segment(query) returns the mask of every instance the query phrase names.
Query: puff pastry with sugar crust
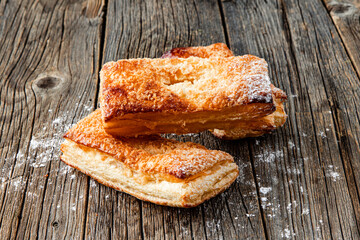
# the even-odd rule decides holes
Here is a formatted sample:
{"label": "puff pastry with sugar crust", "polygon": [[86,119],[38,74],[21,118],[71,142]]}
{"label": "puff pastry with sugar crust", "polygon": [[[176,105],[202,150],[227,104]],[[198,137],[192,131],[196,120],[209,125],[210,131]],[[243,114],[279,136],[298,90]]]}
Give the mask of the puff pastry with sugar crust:
{"label": "puff pastry with sugar crust", "polygon": [[201,145],[189,142],[185,143],[163,138],[155,135],[136,138],[115,138],[105,132],[102,126],[101,111],[97,110],[72,127],[64,136],[66,140],[61,147],[62,155],[60,160],[90,176],[105,185],[130,194],[140,199],[158,204],[179,207],[194,207],[223,191],[238,177],[238,169],[232,157],[224,152],[207,149]]}
{"label": "puff pastry with sugar crust", "polygon": [[264,117],[256,118],[251,121],[239,121],[235,127],[231,128],[224,128],[211,130],[212,133],[217,137],[228,140],[233,140],[250,137],[257,137],[269,133],[277,128],[282,126],[285,124],[287,117],[284,107],[284,102],[287,98],[286,94],[282,90],[277,88],[272,85],[273,95],[276,107],[276,111],[271,114]]}
{"label": "puff pastry with sugar crust", "polygon": [[174,48],[170,50],[163,54],[161,58],[179,58],[198,57],[202,58],[219,57],[230,57],[234,56],[231,50],[223,43],[217,43],[208,46],[202,47],[192,47]]}
{"label": "puff pastry with sugar crust", "polygon": [[[282,126],[286,122],[287,116],[284,109],[284,101],[288,98],[285,92],[271,84],[271,88],[276,109],[276,111],[264,117],[255,118],[249,121],[245,120],[238,121],[236,125],[229,128],[222,125],[220,129],[211,130],[212,133],[219,138],[231,140],[249,137],[256,137],[268,133],[277,128]],[[219,57],[229,57],[234,56],[231,50],[224,43],[217,43],[208,46],[200,47],[191,47],[175,48],[170,50],[163,54],[162,58],[187,58],[193,56],[202,58]]]}
{"label": "puff pastry with sugar crust", "polygon": [[179,134],[199,132],[208,129],[213,129],[221,125],[226,129],[232,129],[239,120],[252,119],[265,116],[275,111],[275,104],[273,100],[266,61],[262,59],[251,55],[237,57],[201,58],[197,57],[181,58],[146,59],[132,59],[106,63],[100,73],[101,82],[100,97],[101,108],[103,112],[104,127],[107,132],[116,136],[127,136],[148,135],[156,133],[175,133]]}

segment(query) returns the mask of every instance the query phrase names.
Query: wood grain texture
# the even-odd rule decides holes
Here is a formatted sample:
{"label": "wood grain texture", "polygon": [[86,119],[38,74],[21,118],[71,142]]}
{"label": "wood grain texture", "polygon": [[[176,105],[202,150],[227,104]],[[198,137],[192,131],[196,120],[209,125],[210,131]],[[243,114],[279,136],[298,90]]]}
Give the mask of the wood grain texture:
{"label": "wood grain texture", "polygon": [[[0,1],[0,239],[256,239],[360,239],[360,233],[360,142],[359,15],[359,2],[352,0],[317,0],[191,1],[156,1],[97,0],[65,1]],[[171,48],[212,44],[216,42],[226,42],[237,55],[249,53],[265,58],[269,63],[271,78],[275,85],[285,90],[289,97],[286,107],[289,117],[286,125],[272,134],[257,138],[234,141],[220,141],[207,132],[177,136],[169,133],[169,138],[200,143],[211,149],[222,149],[234,156],[240,170],[239,178],[226,192],[193,209],[180,209],[153,205],[102,185],[60,162],[59,157],[63,133],[79,120],[91,112],[98,103],[98,73],[103,63],[123,58],[158,57]]]}
{"label": "wood grain texture", "polygon": [[84,2],[64,1],[2,1],[0,5],[0,73],[0,118],[1,122],[0,159],[0,239],[56,239],[81,238],[84,233],[88,185],[88,178],[84,175],[80,174],[59,161],[60,150],[59,149],[63,133],[74,123],[90,112],[94,107],[94,100],[98,81],[101,14],[103,3],[99,1]]}
{"label": "wood grain texture", "polygon": [[[356,175],[359,161],[358,145],[359,124],[357,112],[359,99],[359,80],[342,45],[341,40],[324,7],[320,1],[234,1],[222,3],[232,49],[238,54],[251,53],[265,58],[270,63],[271,79],[289,94],[289,100],[286,107],[289,117],[287,124],[272,135],[265,136],[250,142],[250,149],[253,159],[258,188],[261,195],[260,199],[268,237],[273,239],[286,238],[359,239],[359,232],[358,179]],[[252,23],[239,25],[239,22]]]}
{"label": "wood grain texture", "polygon": [[[90,217],[86,227],[86,238],[91,236],[104,237],[123,238],[123,235],[119,236],[114,230],[118,227],[106,219],[117,219],[121,222],[127,222],[130,218],[135,224],[127,227],[127,232],[133,234],[132,238],[159,239],[217,239],[221,238],[232,239],[239,237],[246,238],[263,238],[264,235],[249,155],[246,142],[230,144],[225,144],[208,133],[179,136],[169,134],[168,137],[174,138],[184,141],[192,141],[200,143],[209,148],[224,150],[235,156],[237,161],[242,167],[240,176],[236,183],[225,193],[194,209],[180,209],[168,208],[137,200],[126,194],[120,193],[97,184],[95,188],[90,188],[90,194],[88,212],[89,217],[94,211],[98,214],[96,219]],[[166,2],[158,1],[109,1],[107,6],[106,23],[103,63],[124,58],[159,57],[167,50],[176,47],[207,45],[217,42],[225,42],[220,10],[217,1],[170,1]],[[113,209],[125,207],[116,203],[108,203],[102,192],[107,192],[109,199],[117,199],[129,203],[128,207],[140,214],[134,216],[132,212],[127,212],[123,215]],[[251,210],[253,214],[250,219],[246,214]],[[100,229],[100,226],[105,226],[106,230]]]}
{"label": "wood grain texture", "polygon": [[360,76],[360,23],[359,19],[360,17],[360,0],[323,0],[326,7],[330,13],[332,19],[338,31],[346,49],[358,74]]}

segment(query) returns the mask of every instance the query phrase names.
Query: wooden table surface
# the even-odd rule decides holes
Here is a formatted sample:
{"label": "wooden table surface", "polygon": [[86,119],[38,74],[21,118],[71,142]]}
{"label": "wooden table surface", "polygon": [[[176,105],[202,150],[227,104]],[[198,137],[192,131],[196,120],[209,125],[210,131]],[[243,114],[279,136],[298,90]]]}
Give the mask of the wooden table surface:
{"label": "wooden table surface", "polygon": [[[311,0],[171,1],[86,0],[81,1],[45,0],[0,0],[0,7],[0,217],[0,239],[263,239],[360,239],[360,233],[360,28],[360,0]],[[286,124],[272,134],[257,138],[234,141],[224,141],[217,139],[207,132],[173,138],[200,143],[211,149],[221,149],[233,155],[240,169],[240,176],[227,191],[196,208],[184,209],[157,206],[104,186],[59,161],[61,137],[71,126],[94,110],[98,106],[99,71],[103,63],[123,58],[158,57],[165,51],[175,47],[207,45],[219,42],[227,43],[236,55],[253,54],[268,60],[272,82],[288,94],[286,109],[289,118]]]}

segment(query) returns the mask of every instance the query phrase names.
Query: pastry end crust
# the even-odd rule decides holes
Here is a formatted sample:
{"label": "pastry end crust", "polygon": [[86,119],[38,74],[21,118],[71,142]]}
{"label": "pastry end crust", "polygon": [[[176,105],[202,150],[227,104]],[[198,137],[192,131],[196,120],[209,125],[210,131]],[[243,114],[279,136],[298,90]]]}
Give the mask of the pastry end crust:
{"label": "pastry end crust", "polygon": [[174,48],[164,53],[161,57],[162,58],[187,58],[192,56],[195,57],[205,58],[216,57],[229,57],[234,56],[231,50],[223,43],[216,43],[211,45],[203,47],[204,46],[194,47],[188,47]]}

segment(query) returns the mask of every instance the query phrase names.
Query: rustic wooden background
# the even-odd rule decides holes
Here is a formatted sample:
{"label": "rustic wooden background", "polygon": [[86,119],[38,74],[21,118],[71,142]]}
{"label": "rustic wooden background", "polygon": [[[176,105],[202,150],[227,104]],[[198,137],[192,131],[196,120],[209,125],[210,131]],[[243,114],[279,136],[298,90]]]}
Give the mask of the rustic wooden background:
{"label": "rustic wooden background", "polygon": [[[0,239],[271,239],[360,239],[360,233],[360,55],[360,0],[293,0],[187,1],[69,0],[0,0],[0,9]],[[123,58],[158,57],[166,50],[175,47],[206,45],[223,41],[238,55],[249,53],[265,58],[269,63],[271,78],[275,85],[285,90],[289,97],[286,107],[289,117],[284,127],[267,136],[237,141],[221,141],[206,133],[176,137],[182,140],[202,143],[208,148],[225,150],[234,156],[240,168],[240,174],[236,182],[224,193],[194,209],[179,209],[159,206],[138,200],[126,194],[107,188],[59,161],[61,137],[67,129],[96,108],[99,85],[98,72],[104,62]]]}

